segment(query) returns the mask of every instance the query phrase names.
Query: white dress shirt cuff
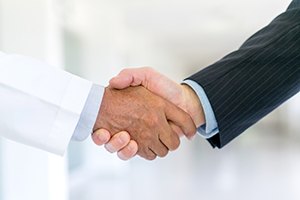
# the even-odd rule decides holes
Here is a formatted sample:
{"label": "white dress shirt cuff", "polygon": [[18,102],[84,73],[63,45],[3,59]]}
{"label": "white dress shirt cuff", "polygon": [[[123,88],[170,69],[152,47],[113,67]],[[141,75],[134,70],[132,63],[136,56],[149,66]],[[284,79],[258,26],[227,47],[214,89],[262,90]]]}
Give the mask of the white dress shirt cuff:
{"label": "white dress shirt cuff", "polygon": [[200,133],[200,135],[206,139],[210,138],[217,134],[219,131],[217,121],[215,117],[214,112],[207,96],[204,90],[199,84],[194,81],[190,80],[186,80],[182,83],[189,85],[195,92],[199,98],[203,108],[206,123],[198,128],[198,133]]}
{"label": "white dress shirt cuff", "polygon": [[82,141],[86,139],[92,132],[97,118],[101,103],[104,92],[104,87],[97,85],[94,84],[91,89],[86,102],[85,104],[79,120],[73,135],[72,138],[73,141]]}

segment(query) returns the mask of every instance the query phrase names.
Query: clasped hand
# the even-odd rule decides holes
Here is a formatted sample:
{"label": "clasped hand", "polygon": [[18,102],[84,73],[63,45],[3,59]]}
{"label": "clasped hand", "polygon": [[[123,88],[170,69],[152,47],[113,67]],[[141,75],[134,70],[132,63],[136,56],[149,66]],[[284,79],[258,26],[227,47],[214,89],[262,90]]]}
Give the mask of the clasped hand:
{"label": "clasped hand", "polygon": [[106,144],[106,149],[111,152],[118,151],[118,155],[121,159],[126,160],[132,157],[136,154],[148,160],[154,160],[157,156],[162,157],[167,155],[169,151],[173,151],[179,147],[181,134],[191,138],[196,134],[196,127],[204,123],[202,107],[198,98],[191,88],[185,85],[180,85],[174,82],[150,68],[139,68],[137,69],[128,69],[124,70],[110,81],[110,86],[106,88],[104,94],[92,137],[94,142],[98,145]]}

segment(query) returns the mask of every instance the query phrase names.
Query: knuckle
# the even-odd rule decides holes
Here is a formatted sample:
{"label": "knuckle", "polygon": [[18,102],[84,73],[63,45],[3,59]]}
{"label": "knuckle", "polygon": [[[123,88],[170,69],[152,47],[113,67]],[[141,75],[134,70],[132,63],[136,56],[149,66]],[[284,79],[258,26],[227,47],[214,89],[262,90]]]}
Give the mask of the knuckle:
{"label": "knuckle", "polygon": [[120,72],[120,74],[127,74],[130,70],[130,68],[124,68],[126,69],[122,69]]}
{"label": "knuckle", "polygon": [[158,116],[156,115],[154,115],[152,116],[150,121],[152,122],[151,125],[153,126],[157,126],[158,125],[160,121]]}
{"label": "knuckle", "polygon": [[145,120],[143,120],[146,125],[150,127],[157,127],[157,126],[160,122],[158,115],[153,113],[154,114],[150,114],[143,119]]}
{"label": "knuckle", "polygon": [[148,144],[152,139],[153,136],[151,134],[150,135],[148,131],[142,131],[138,136],[136,141],[140,144],[138,145],[142,145],[144,146]]}
{"label": "knuckle", "polygon": [[143,70],[144,70],[149,73],[153,72],[155,70],[153,68],[149,66],[145,66],[144,68],[143,66]]}

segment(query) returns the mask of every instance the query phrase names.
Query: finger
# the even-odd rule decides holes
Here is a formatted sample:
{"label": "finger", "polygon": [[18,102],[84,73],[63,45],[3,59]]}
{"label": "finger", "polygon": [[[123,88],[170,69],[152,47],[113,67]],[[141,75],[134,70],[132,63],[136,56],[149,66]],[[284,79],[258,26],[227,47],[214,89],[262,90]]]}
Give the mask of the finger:
{"label": "finger", "polygon": [[129,144],[130,140],[130,136],[127,132],[123,131],[114,135],[110,140],[105,146],[106,150],[112,153],[116,152],[120,150],[124,147]]}
{"label": "finger", "polygon": [[191,138],[195,135],[196,131],[196,127],[190,115],[185,112],[184,111],[173,104],[168,102],[166,102],[165,111],[166,116],[168,120],[173,122],[176,126],[180,127],[186,137]]}
{"label": "finger", "polygon": [[147,160],[152,160],[156,159],[157,156],[150,148],[146,147],[143,149],[139,149],[137,154],[141,157]]}
{"label": "finger", "polygon": [[156,159],[157,157],[157,156],[151,148],[148,148],[147,152],[146,150],[146,155],[147,155],[146,159],[151,161]]}
{"label": "finger", "polygon": [[169,150],[167,146],[160,140],[158,141],[154,144],[152,142],[152,145],[150,149],[158,156],[160,157],[164,157],[168,154]]}
{"label": "finger", "polygon": [[178,135],[172,129],[167,121],[163,122],[165,123],[162,122],[160,127],[159,134],[159,139],[170,151],[174,151],[175,150],[179,147],[180,143],[180,140]]}
{"label": "finger", "polygon": [[169,124],[171,128],[173,131],[174,132],[180,137],[184,136],[183,132],[180,127],[177,126],[173,123],[169,121]]}
{"label": "finger", "polygon": [[117,153],[118,157],[123,160],[128,160],[135,156],[138,150],[138,146],[136,142],[133,140],[131,140],[127,146],[126,146]]}
{"label": "finger", "polygon": [[105,144],[110,140],[111,136],[109,132],[107,130],[103,129],[100,129],[96,131],[92,134],[92,139],[95,144],[97,145],[101,145]]}

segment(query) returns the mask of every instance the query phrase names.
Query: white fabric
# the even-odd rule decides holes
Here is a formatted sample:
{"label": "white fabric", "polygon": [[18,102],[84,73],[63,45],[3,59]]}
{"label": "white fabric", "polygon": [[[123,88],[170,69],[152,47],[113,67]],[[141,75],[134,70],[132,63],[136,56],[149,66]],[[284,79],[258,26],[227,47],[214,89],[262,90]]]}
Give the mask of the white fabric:
{"label": "white fabric", "polygon": [[72,138],[73,141],[82,141],[89,137],[92,134],[94,126],[98,116],[98,114],[101,104],[105,89],[103,86],[98,85],[94,84],[92,87],[82,112],[80,118],[73,135]]}
{"label": "white fabric", "polygon": [[62,156],[73,134],[90,91],[92,83],[59,69],[49,66],[42,62],[27,57],[15,55],[5,55],[0,52],[0,135],[12,140],[48,151]]}

